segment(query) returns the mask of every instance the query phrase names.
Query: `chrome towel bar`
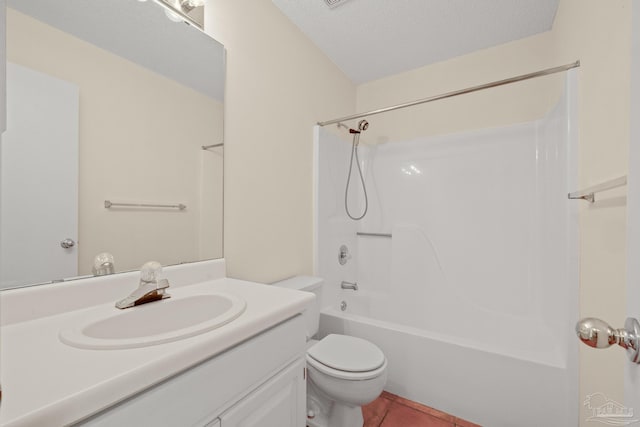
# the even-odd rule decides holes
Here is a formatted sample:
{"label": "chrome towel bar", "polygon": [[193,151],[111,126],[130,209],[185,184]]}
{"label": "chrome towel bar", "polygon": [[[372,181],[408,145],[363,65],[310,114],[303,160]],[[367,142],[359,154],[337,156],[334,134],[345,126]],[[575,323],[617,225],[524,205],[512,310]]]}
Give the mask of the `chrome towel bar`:
{"label": "chrome towel bar", "polygon": [[202,150],[207,150],[211,148],[222,147],[224,146],[224,143],[217,143],[219,144],[205,145],[201,146]]}
{"label": "chrome towel bar", "polygon": [[624,186],[627,184],[627,175],[612,179],[593,186],[574,192],[568,194],[568,199],[579,199],[588,201],[591,203],[595,203],[595,193],[596,193]]}
{"label": "chrome towel bar", "polygon": [[115,203],[105,199],[104,203],[104,207],[108,209],[114,207],[129,207],[152,208],[170,208],[174,209],[185,210],[187,206],[183,204],[147,204],[139,203],[141,204],[133,203]]}

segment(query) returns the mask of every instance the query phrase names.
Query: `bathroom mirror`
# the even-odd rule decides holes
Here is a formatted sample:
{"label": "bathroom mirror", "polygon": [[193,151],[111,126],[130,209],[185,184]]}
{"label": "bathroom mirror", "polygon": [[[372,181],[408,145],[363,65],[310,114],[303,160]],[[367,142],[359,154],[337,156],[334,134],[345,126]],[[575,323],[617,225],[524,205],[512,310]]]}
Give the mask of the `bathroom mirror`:
{"label": "bathroom mirror", "polygon": [[222,257],[222,221],[224,46],[184,21],[169,20],[163,6],[153,1],[119,0],[8,0],[7,11],[7,130],[2,136],[0,156],[0,288],[4,289],[94,275],[94,258],[105,251],[113,255],[115,272],[135,270],[150,259],[168,265]]}

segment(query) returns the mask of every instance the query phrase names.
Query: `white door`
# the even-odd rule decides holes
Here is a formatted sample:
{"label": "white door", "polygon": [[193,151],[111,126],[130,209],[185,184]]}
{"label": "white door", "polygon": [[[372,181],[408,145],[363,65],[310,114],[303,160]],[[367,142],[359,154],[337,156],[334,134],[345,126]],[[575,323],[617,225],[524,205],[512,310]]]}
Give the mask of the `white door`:
{"label": "white door", "polygon": [[4,288],[77,276],[77,245],[67,248],[62,247],[61,242],[67,239],[77,242],[78,224],[78,140],[79,88],[72,84],[18,65],[7,63],[7,129],[1,137],[0,198],[0,288]]}
{"label": "white door", "polygon": [[[640,319],[640,119],[640,7],[632,7],[632,55],[631,90],[631,123],[629,157],[629,167],[627,197],[627,316]],[[629,363],[625,365],[625,406],[633,409],[636,416],[640,415],[640,366]]]}

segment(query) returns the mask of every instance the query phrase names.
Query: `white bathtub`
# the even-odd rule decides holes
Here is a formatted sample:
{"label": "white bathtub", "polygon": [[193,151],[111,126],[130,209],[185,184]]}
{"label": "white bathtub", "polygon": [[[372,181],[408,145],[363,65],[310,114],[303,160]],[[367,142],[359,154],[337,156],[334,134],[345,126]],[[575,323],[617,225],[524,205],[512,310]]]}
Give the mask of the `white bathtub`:
{"label": "white bathtub", "polygon": [[575,373],[566,368],[488,351],[468,343],[462,344],[445,337],[439,337],[427,331],[375,319],[350,312],[350,306],[362,309],[368,302],[359,300],[356,292],[347,298],[347,310],[342,312],[339,307],[331,307],[321,312],[320,332],[321,338],[329,333],[340,333],[364,338],[378,345],[384,351],[389,363],[389,378],[385,390],[485,426],[508,427],[573,426],[577,421],[576,390],[572,388],[570,379]]}

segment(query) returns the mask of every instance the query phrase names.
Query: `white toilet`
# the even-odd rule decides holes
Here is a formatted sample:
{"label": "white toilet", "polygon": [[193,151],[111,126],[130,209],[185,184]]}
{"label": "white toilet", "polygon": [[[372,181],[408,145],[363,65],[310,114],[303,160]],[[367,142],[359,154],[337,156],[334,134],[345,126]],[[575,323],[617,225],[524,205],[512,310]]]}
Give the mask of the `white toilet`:
{"label": "white toilet", "polygon": [[318,332],[323,279],[309,276],[298,276],[275,283],[272,285],[316,293],[316,303],[303,313],[307,324],[308,345],[307,350],[307,426],[312,427],[362,427],[363,421],[361,406],[371,402],[380,395],[386,383],[387,375],[387,361],[381,350],[370,342],[360,338],[336,334],[328,335],[320,341],[309,339]]}

